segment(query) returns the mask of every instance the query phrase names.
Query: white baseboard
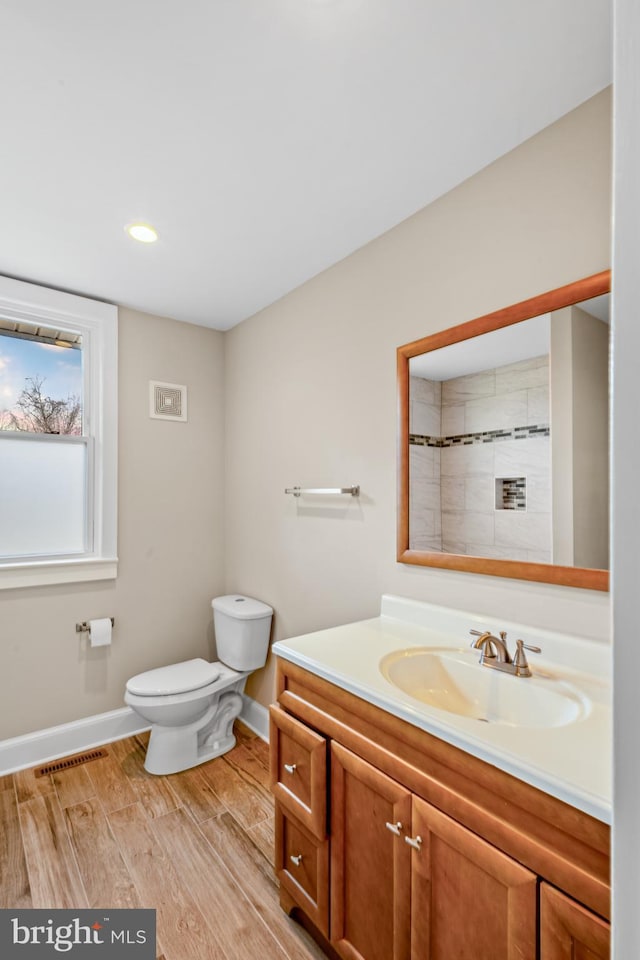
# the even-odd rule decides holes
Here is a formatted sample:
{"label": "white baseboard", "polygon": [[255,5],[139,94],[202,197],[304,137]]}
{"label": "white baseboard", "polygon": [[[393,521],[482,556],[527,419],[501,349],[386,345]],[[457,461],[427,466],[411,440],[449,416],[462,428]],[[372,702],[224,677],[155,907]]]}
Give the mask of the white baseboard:
{"label": "white baseboard", "polygon": [[[116,710],[12,738],[0,742],[0,776],[35,766],[39,766],[62,757],[81,752],[148,730],[149,726],[129,706]],[[239,718],[262,739],[269,742],[269,724],[268,709],[251,698],[243,695],[243,708]]]}
{"label": "white baseboard", "polygon": [[110,712],[92,716],[6,740],[0,742],[0,776],[15,772],[22,769],[42,765],[58,758],[85,751],[113,741],[124,738],[149,729],[148,725],[127,706]]}
{"label": "white baseboard", "polygon": [[269,716],[268,709],[261,704],[244,694],[243,695],[243,707],[240,716],[241,721],[260,737],[264,741],[269,742]]}

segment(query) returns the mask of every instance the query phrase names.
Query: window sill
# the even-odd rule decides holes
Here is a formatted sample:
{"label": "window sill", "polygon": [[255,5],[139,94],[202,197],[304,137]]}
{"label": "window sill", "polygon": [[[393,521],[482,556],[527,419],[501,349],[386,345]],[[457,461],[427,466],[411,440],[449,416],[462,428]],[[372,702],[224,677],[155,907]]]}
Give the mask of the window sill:
{"label": "window sill", "polygon": [[24,562],[0,563],[0,590],[18,588],[115,579],[117,575],[118,558],[79,558],[77,559],[32,561]]}

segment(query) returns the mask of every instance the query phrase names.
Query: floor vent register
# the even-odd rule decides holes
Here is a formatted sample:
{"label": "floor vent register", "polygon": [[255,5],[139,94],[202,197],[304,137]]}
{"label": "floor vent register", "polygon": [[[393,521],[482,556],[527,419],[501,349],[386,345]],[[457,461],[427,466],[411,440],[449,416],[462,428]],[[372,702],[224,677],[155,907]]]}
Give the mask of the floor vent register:
{"label": "floor vent register", "polygon": [[108,751],[103,748],[79,754],[52,762],[35,770],[35,777],[38,778],[59,772],[108,756]]}

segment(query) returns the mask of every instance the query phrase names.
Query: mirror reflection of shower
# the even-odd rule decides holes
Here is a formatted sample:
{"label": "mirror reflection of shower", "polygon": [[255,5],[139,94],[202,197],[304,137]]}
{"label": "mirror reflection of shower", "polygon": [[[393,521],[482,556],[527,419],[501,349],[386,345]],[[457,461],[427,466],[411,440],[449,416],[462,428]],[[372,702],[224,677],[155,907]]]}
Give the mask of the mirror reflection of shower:
{"label": "mirror reflection of shower", "polygon": [[410,474],[409,543],[412,550],[604,569],[608,569],[608,391],[610,295],[605,295],[410,358],[409,364],[410,416]]}

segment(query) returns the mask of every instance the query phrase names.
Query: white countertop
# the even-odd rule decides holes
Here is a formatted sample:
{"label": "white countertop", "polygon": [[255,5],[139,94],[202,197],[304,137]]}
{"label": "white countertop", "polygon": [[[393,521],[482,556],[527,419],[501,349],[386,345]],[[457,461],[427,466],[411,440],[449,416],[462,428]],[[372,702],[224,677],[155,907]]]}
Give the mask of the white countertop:
{"label": "white countertop", "polygon": [[[511,622],[396,597],[383,596],[380,617],[323,630],[275,643],[273,649],[276,655],[294,663],[398,717],[564,801],[602,821],[611,822],[611,756],[612,752],[611,693],[611,649],[608,645]],[[525,684],[547,674],[568,683],[581,694],[585,708],[579,719],[562,726],[514,726],[502,723],[489,723],[435,708],[403,692],[382,675],[379,662],[390,653],[415,647],[450,647],[468,651],[469,629],[507,630],[511,648],[516,638],[542,647],[542,655],[528,654],[533,680],[501,675],[502,683]]]}

